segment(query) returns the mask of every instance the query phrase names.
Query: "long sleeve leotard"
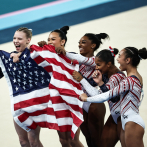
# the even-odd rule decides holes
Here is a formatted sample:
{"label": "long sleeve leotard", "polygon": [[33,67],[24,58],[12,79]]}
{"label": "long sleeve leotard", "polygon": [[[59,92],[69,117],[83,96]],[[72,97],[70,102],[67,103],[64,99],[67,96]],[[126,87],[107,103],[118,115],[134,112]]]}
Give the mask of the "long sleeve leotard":
{"label": "long sleeve leotard", "polygon": [[[80,82],[85,89],[88,93],[89,95],[94,96],[100,94],[109,90],[115,87],[124,79],[125,79],[125,75],[123,73],[119,72],[115,74],[110,77],[108,82],[104,84],[101,87],[100,85],[100,90],[96,89],[98,88],[93,87],[84,79],[80,80],[82,81]],[[117,119],[120,115],[120,103],[119,99],[120,97],[118,96],[116,97],[114,97],[115,102],[116,103],[112,102],[112,98],[111,100],[108,100],[108,102],[111,114],[115,123],[117,124]]]}
{"label": "long sleeve leotard", "polygon": [[138,124],[144,128],[145,128],[145,126],[144,122],[140,116],[139,113],[139,107],[141,102],[140,99],[142,88],[140,82],[137,77],[133,76],[131,76],[126,78],[119,83],[119,85],[107,92],[87,98],[87,101],[91,102],[100,103],[101,103],[119,95],[120,95],[120,102],[121,114],[122,126],[125,131],[125,124],[130,121],[134,122]]}

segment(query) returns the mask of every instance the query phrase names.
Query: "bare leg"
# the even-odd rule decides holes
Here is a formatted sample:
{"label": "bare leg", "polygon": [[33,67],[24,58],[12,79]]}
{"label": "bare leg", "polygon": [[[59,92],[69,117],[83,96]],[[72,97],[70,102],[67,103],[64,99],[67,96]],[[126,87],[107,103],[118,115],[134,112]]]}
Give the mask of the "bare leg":
{"label": "bare leg", "polygon": [[19,139],[19,140],[21,147],[31,147],[28,139],[28,135],[26,131],[22,129],[19,125],[18,126],[14,120],[13,120],[16,132],[17,132]]}
{"label": "bare leg", "polygon": [[81,143],[79,139],[80,131],[80,126],[77,131],[73,140],[70,140],[70,145],[73,147],[84,147],[82,143]]}
{"label": "bare leg", "polygon": [[101,147],[101,137],[104,124],[104,119],[106,111],[105,104],[103,103],[92,103],[90,106],[88,114],[88,127],[90,132],[92,147]]}
{"label": "bare leg", "polygon": [[137,124],[133,122],[127,122],[125,126],[125,142],[127,147],[144,147],[143,138],[144,132],[144,128]]}
{"label": "bare leg", "polygon": [[71,147],[70,143],[71,139],[72,139],[70,135],[72,133],[68,132],[63,132],[57,131],[59,136],[60,142],[62,146],[63,147]]}
{"label": "bare leg", "polygon": [[125,133],[123,129],[121,129],[120,140],[122,147],[126,147],[125,138]]}
{"label": "bare leg", "polygon": [[122,129],[121,117],[122,116],[118,117],[117,122],[117,132],[119,140],[120,140],[121,131]]}
{"label": "bare leg", "polygon": [[90,132],[88,126],[88,114],[83,108],[83,113],[84,121],[81,125],[80,127],[83,134],[85,136],[88,147],[92,147],[91,139]]}
{"label": "bare leg", "polygon": [[118,141],[119,140],[117,132],[117,125],[114,121],[111,115],[110,115],[107,121],[104,126],[101,139],[102,143],[102,145],[100,146],[105,147],[114,147]]}
{"label": "bare leg", "polygon": [[39,126],[34,130],[30,130],[32,131],[28,132],[28,137],[31,147],[43,147],[43,146],[40,141],[39,138],[40,131],[40,127]]}

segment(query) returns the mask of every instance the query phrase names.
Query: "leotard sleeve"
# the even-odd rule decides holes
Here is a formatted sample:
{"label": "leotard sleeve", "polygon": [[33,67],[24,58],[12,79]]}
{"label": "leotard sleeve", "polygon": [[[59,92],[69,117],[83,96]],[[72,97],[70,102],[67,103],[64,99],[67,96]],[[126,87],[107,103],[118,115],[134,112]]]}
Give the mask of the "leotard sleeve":
{"label": "leotard sleeve", "polygon": [[97,89],[97,88],[90,85],[88,81],[84,78],[80,81],[80,82],[86,91],[90,96],[94,96],[100,94],[99,92],[101,92],[101,91]]}
{"label": "leotard sleeve", "polygon": [[[120,83],[120,81],[124,79],[125,77],[125,75],[123,74],[119,74],[121,73],[112,75],[107,83],[102,85],[101,87],[100,85],[100,90],[99,90],[96,88],[90,85],[87,80],[83,78],[80,82],[89,95],[93,96],[96,95],[100,94],[104,92],[106,92],[115,87]],[[117,97],[117,101],[119,98],[120,97]]]}
{"label": "leotard sleeve", "polygon": [[66,57],[68,57],[71,61],[73,59],[78,61],[80,63],[78,64],[83,64],[88,66],[95,67],[96,66],[95,62],[95,58],[94,57],[88,58],[83,56],[79,54],[77,54],[66,52]]}
{"label": "leotard sleeve", "polygon": [[127,77],[129,78],[126,78],[119,83],[119,85],[108,91],[104,93],[90,97],[87,98],[88,103],[89,102],[98,103],[102,103],[106,101],[107,101],[112,98],[120,95],[127,92],[128,91],[133,89],[133,85],[134,85],[133,81],[131,77]]}

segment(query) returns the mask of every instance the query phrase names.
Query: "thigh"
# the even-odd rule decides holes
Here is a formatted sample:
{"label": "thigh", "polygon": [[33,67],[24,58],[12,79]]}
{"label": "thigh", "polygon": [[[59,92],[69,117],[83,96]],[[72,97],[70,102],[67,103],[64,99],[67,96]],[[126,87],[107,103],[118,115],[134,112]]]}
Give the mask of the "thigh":
{"label": "thigh", "polygon": [[122,116],[118,117],[117,122],[117,134],[120,141],[120,136],[122,128],[121,117]]}
{"label": "thigh", "polygon": [[88,114],[83,108],[83,114],[84,120],[80,127],[81,130],[86,139],[87,145],[90,147],[91,145],[91,139],[90,132],[88,126]]}
{"label": "thigh", "polygon": [[88,123],[88,114],[83,108],[83,116],[84,120],[80,127],[80,128],[82,132],[85,137],[88,136],[89,136]]}
{"label": "thigh", "polygon": [[28,137],[30,141],[33,140],[39,140],[40,131],[40,127],[38,125],[37,127],[34,131],[32,128],[32,130],[28,132]]}
{"label": "thigh", "polygon": [[80,127],[79,127],[75,135],[74,140],[75,141],[79,141],[80,129]]}
{"label": "thigh", "polygon": [[123,129],[121,129],[120,138],[121,145],[122,147],[126,147],[125,138],[125,133]]}
{"label": "thigh", "polygon": [[64,140],[69,141],[72,139],[71,136],[71,132],[63,132],[57,131],[59,138]]}
{"label": "thigh", "polygon": [[101,139],[102,147],[114,147],[118,141],[119,140],[117,132],[117,125],[114,121],[111,115],[108,117],[108,119],[105,124],[103,130]]}
{"label": "thigh", "polygon": [[144,146],[143,143],[144,128],[138,124],[137,124],[134,122],[133,122],[130,121],[126,123],[125,128],[125,140],[126,146],[133,147],[139,147],[137,146],[142,147]]}
{"label": "thigh", "polygon": [[28,140],[28,136],[27,132],[23,129],[13,120],[15,128],[16,131],[18,135],[20,140]]}
{"label": "thigh", "polygon": [[92,103],[89,109],[88,116],[88,126],[90,133],[91,139],[91,143],[92,141],[93,146],[98,146],[96,147],[100,146],[100,142],[103,128],[104,124],[104,119],[106,111],[104,103]]}

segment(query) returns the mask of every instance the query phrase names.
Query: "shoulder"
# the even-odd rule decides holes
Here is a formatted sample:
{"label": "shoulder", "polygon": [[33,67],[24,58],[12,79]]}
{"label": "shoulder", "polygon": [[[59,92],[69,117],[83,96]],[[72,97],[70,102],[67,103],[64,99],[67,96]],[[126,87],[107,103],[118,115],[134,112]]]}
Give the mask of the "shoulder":
{"label": "shoulder", "polygon": [[119,82],[126,78],[125,74],[120,72],[119,72],[115,74],[113,74],[110,78],[110,80],[117,80]]}

